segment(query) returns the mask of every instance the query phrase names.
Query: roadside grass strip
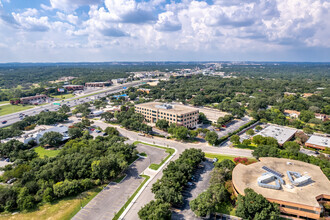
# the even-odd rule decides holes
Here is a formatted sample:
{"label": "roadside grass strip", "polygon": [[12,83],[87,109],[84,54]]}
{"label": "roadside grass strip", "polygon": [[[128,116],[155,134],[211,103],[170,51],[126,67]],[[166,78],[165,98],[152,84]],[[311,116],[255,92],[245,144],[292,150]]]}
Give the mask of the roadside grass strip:
{"label": "roadside grass strip", "polygon": [[146,143],[144,142],[139,141],[135,141],[133,144],[135,145],[140,144],[142,144],[158,148],[167,150],[165,152],[169,154],[162,160],[160,164],[154,164],[154,163],[149,166],[150,169],[154,170],[158,170],[167,160],[175,151],[174,149],[160,146]]}
{"label": "roadside grass strip", "polygon": [[126,202],[122,208],[117,212],[119,213],[116,213],[113,219],[114,220],[120,219],[119,218],[128,206],[132,201],[137,194],[146,183],[149,180],[150,176],[144,175],[139,175],[144,178],[145,178],[143,182],[142,182],[138,188],[133,194]]}

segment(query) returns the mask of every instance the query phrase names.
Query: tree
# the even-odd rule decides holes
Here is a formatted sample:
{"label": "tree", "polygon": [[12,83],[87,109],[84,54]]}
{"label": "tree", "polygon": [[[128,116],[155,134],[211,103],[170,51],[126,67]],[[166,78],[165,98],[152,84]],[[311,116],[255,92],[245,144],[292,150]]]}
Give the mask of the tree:
{"label": "tree", "polygon": [[34,207],[34,200],[33,196],[29,194],[28,189],[26,187],[22,187],[24,188],[21,188],[17,197],[17,203],[20,210],[26,210],[30,209]]}
{"label": "tree", "polygon": [[66,113],[70,112],[70,107],[69,107],[65,104],[61,106],[58,112],[62,113]]}
{"label": "tree", "polygon": [[174,134],[176,138],[180,140],[184,140],[187,139],[188,134],[189,132],[187,128],[183,126],[179,126],[175,128],[175,132]]}
{"label": "tree", "polygon": [[108,122],[109,122],[114,118],[114,114],[110,112],[105,112],[101,114],[101,119],[103,119]]}
{"label": "tree", "polygon": [[230,140],[232,143],[238,145],[236,144],[240,144],[240,137],[237,135],[233,135],[230,139]]}
{"label": "tree", "polygon": [[258,127],[257,125],[255,129],[258,131],[261,131],[262,129],[262,128],[259,124]]}
{"label": "tree", "polygon": [[113,135],[114,135],[118,136],[119,134],[118,130],[116,128],[112,127],[107,127],[104,131],[105,133],[112,136]]}
{"label": "tree", "polygon": [[63,135],[57,132],[51,131],[52,132],[47,132],[41,137],[39,141],[40,141],[40,145],[48,145],[53,146],[55,147],[60,145],[62,141],[63,137]]}
{"label": "tree", "polygon": [[171,215],[170,204],[168,203],[162,202],[159,200],[152,200],[151,202],[147,204],[139,210],[138,214],[140,219],[145,220],[169,220],[171,219]]}
{"label": "tree", "polygon": [[307,122],[311,119],[316,117],[315,116],[313,112],[308,110],[303,110],[300,112],[299,119],[305,122]]}
{"label": "tree", "polygon": [[168,121],[164,119],[161,119],[156,122],[156,127],[160,128],[162,130],[167,131],[167,130],[169,126],[169,122]]}
{"label": "tree", "polygon": [[278,205],[270,202],[260,194],[258,194],[251,189],[247,187],[244,191],[245,196],[239,195],[238,196],[237,202],[236,215],[244,219],[251,219],[268,220],[272,220],[279,219],[279,215],[280,213]]}
{"label": "tree", "polygon": [[198,134],[198,131],[196,130],[190,130],[189,133],[190,138],[196,138]]}
{"label": "tree", "polygon": [[209,124],[210,122],[207,118],[205,114],[201,112],[199,114],[198,123]]}
{"label": "tree", "polygon": [[75,138],[79,138],[83,136],[83,131],[82,129],[77,127],[72,127],[74,128],[69,128],[68,131],[69,136],[74,139]]}
{"label": "tree", "polygon": [[288,141],[284,143],[283,146],[286,150],[293,154],[297,154],[298,153],[300,149],[300,145],[296,142],[292,141]]}
{"label": "tree", "polygon": [[212,131],[208,131],[205,136],[205,140],[208,141],[209,144],[214,146],[216,144],[218,140],[218,136],[216,132]]}
{"label": "tree", "polygon": [[313,134],[313,130],[309,127],[307,126],[303,128],[303,131],[307,134]]}
{"label": "tree", "polygon": [[249,129],[246,133],[247,135],[251,136],[255,134],[255,133],[253,129]]}

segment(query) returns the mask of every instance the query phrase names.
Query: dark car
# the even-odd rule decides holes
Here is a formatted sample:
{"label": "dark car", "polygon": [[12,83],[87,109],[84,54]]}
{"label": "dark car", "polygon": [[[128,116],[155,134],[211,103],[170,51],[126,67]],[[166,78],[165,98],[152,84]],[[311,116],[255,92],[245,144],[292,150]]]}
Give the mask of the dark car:
{"label": "dark car", "polygon": [[6,119],[5,121],[2,121],[2,124],[6,124],[7,123]]}

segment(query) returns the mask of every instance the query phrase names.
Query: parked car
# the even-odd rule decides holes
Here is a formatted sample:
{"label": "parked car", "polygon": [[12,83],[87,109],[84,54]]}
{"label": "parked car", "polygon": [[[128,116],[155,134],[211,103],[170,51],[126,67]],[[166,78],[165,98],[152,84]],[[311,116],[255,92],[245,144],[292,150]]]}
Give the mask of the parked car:
{"label": "parked car", "polygon": [[15,180],[16,182],[16,178],[13,178],[9,180],[8,179],[7,184],[10,184],[14,182]]}
{"label": "parked car", "polygon": [[217,158],[213,158],[212,162],[213,160],[213,164],[214,163],[218,161],[218,159]]}
{"label": "parked car", "polygon": [[102,131],[98,130],[95,130],[96,133],[100,133]]}
{"label": "parked car", "polygon": [[139,136],[144,136],[146,135],[142,133],[138,133]]}
{"label": "parked car", "polygon": [[7,122],[5,119],[3,122],[2,120],[2,124],[6,124]]}

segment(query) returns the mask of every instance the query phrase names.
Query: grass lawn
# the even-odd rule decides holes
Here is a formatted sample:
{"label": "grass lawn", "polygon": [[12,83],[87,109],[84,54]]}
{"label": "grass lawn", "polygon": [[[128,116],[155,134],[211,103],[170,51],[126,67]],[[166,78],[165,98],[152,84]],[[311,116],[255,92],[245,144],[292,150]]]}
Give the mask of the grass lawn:
{"label": "grass lawn", "polygon": [[62,99],[66,99],[71,98],[75,96],[74,94],[65,94],[61,95],[56,95],[51,97]]}
{"label": "grass lawn", "polygon": [[10,102],[8,101],[0,101],[0,105],[3,104],[10,104]]}
{"label": "grass lawn", "polygon": [[138,154],[141,156],[146,157],[147,157],[147,154],[144,152]]}
{"label": "grass lawn", "polygon": [[146,175],[141,175],[141,177],[145,178],[143,182],[142,182],[138,188],[134,193],[127,201],[121,209],[116,214],[113,219],[114,220],[120,219],[119,218],[120,216],[124,211],[129,204],[134,198],[140,190],[149,179],[151,177]]}
{"label": "grass lawn", "polygon": [[20,105],[2,105],[4,106],[0,106],[0,116],[9,114],[25,110],[33,108],[35,106],[29,105],[24,105],[26,106]]}
{"label": "grass lawn", "polygon": [[10,214],[0,214],[0,220],[50,220],[48,219],[55,220],[68,220],[72,218],[81,209],[81,205],[84,206],[96,196],[103,188],[103,186],[99,186],[101,187],[94,188],[88,191],[81,193],[81,195],[73,197],[70,197],[56,201],[52,203],[48,203],[41,206],[36,210],[34,211],[23,213],[19,213],[14,215]]}
{"label": "grass lawn", "polygon": [[239,145],[234,145],[235,148],[245,149],[249,149],[254,150],[257,148],[256,146],[252,144],[251,145],[237,144]]}
{"label": "grass lawn", "polygon": [[[234,159],[235,158],[240,156],[235,156],[227,155],[219,154],[205,153],[205,157],[208,158],[212,158],[210,159],[216,158],[218,159],[218,163],[219,162],[225,159],[228,159],[233,161]],[[253,162],[251,161],[258,161],[254,158],[249,158],[248,157],[249,161]]]}
{"label": "grass lawn", "polygon": [[154,170],[158,170],[165,162],[175,151],[174,149],[160,146],[146,143],[138,141],[135,141],[133,144],[135,145],[140,143],[141,144],[142,144],[158,148],[167,150],[164,152],[168,153],[168,156],[167,156],[162,160],[160,164],[151,164],[149,167],[149,168]]}
{"label": "grass lawn", "polygon": [[44,147],[39,146],[39,147],[34,148],[34,152],[35,150],[36,154],[37,152],[40,158],[44,158],[46,156],[50,157],[54,157],[61,151],[59,150],[49,150],[42,148]]}

